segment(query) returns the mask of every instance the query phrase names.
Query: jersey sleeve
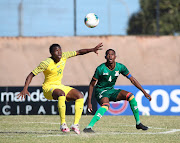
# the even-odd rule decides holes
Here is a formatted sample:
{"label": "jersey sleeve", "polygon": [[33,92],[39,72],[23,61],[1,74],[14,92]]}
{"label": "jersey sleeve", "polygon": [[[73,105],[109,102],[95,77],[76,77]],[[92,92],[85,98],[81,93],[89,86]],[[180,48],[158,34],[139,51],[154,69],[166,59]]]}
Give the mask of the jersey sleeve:
{"label": "jersey sleeve", "polygon": [[98,80],[100,75],[100,68],[97,67],[95,72],[93,76],[93,78],[94,80]]}
{"label": "jersey sleeve", "polygon": [[126,66],[122,64],[121,73],[123,75],[127,77],[130,73]]}
{"label": "jersey sleeve", "polygon": [[73,57],[77,55],[77,52],[75,51],[67,51],[69,52],[64,52],[62,53],[62,57],[66,59]]}
{"label": "jersey sleeve", "polygon": [[44,71],[48,68],[49,64],[49,62],[45,61],[43,61],[31,72],[35,75],[39,74],[39,73]]}

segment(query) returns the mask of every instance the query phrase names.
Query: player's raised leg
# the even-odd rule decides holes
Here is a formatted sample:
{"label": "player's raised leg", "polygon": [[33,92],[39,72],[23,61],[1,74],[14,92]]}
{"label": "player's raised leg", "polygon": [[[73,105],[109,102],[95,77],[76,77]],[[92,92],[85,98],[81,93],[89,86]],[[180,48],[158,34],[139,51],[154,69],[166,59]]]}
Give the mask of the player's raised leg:
{"label": "player's raised leg", "polygon": [[104,114],[109,108],[110,104],[109,106],[109,98],[105,97],[101,99],[101,104],[102,102],[101,106],[96,112],[94,116],[87,127],[83,130],[83,132],[90,133],[94,133],[94,130],[93,132],[92,128],[96,122],[100,120]]}
{"label": "player's raised leg", "polygon": [[65,133],[70,131],[68,127],[67,126],[65,119],[66,107],[65,102],[65,98],[66,100],[65,94],[62,90],[58,89],[55,89],[52,94],[54,100],[58,100],[58,108],[61,122],[60,129],[62,132],[66,132]]}
{"label": "player's raised leg", "polygon": [[137,103],[135,99],[133,94],[124,90],[123,90],[121,91],[120,91],[117,97],[117,101],[124,100],[130,101],[129,102],[130,106],[136,121],[136,128],[139,129],[146,130],[149,128],[145,126],[140,122],[140,120],[139,113]]}
{"label": "player's raised leg", "polygon": [[71,100],[75,101],[75,113],[74,122],[71,127],[70,129],[74,131],[75,133],[80,134],[79,126],[79,122],[83,111],[84,101],[83,95],[77,90],[75,89],[73,89],[67,94],[66,99],[68,101],[73,101]]}

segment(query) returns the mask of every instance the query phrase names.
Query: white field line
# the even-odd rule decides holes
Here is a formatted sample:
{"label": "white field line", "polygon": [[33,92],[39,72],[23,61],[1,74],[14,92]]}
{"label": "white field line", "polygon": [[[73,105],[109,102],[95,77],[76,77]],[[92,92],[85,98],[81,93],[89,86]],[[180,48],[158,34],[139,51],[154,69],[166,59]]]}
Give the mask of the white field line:
{"label": "white field line", "polygon": [[[123,132],[125,133],[117,132],[104,132],[91,134],[85,133],[80,133],[82,134],[78,136],[90,137],[89,136],[104,135],[133,135],[131,134],[138,135],[147,135],[162,134],[167,134],[174,133],[180,131],[180,129],[171,129],[171,130],[163,132],[159,132],[153,133],[154,132],[139,133],[135,132],[133,133]],[[75,134],[64,133],[64,134],[48,135],[39,135],[36,137],[51,137],[66,136],[77,136],[79,135]],[[5,136],[7,135],[3,136],[4,137],[14,137],[12,136]]]}
{"label": "white field line", "polygon": [[[35,123],[48,124],[58,124],[60,123],[47,122],[27,122],[25,123],[30,123],[34,124]],[[167,128],[158,128],[154,127],[150,127],[148,128],[157,129],[164,129],[169,130]],[[119,125],[122,126],[135,127],[135,125]],[[178,130],[179,132],[179,129],[170,129],[170,130]],[[178,131],[174,131],[176,132]],[[171,131],[171,132],[172,132],[173,131]]]}
{"label": "white field line", "polygon": [[[56,124],[60,125],[60,123],[46,122],[26,122],[24,123],[31,124],[29,123],[35,124],[33,123],[42,124]],[[135,125],[119,125],[122,126],[135,127]],[[150,127],[148,128],[157,129],[167,129],[165,128],[160,128]]]}
{"label": "white field line", "polygon": [[[91,135],[89,136],[98,135],[124,135],[122,134],[129,135],[133,134],[140,135],[146,135],[161,134],[165,134],[174,133],[180,131],[180,129],[174,129],[167,131],[163,132],[159,132],[153,133],[154,132],[139,133],[133,132],[135,133],[131,133],[123,132],[125,133],[117,132],[106,132],[90,134],[86,133],[81,133],[81,136],[87,136]],[[58,134],[60,135],[48,135],[36,136],[39,137],[51,137],[56,136],[54,137],[61,136],[77,136],[77,134],[62,134],[64,135],[60,134],[62,135]]]}
{"label": "white field line", "polygon": [[[126,135],[130,134],[128,135],[134,134],[141,135],[146,134],[144,135],[160,134],[168,134],[178,132],[180,132],[180,129],[172,129],[162,128],[150,127],[148,128],[157,129],[165,129],[169,131],[159,132],[144,132],[140,133],[136,132],[132,133],[126,132],[121,133],[123,132],[105,132],[90,134],[85,133],[81,132],[81,136],[85,136],[89,137],[87,136],[100,135],[115,135],[128,134]],[[56,136],[54,137],[61,136],[77,136],[77,134],[73,134],[65,133],[63,134],[47,135],[39,135],[36,137],[51,137]],[[59,126],[59,123],[47,122],[26,122],[24,123],[31,124],[58,124]],[[124,126],[135,127],[135,125],[121,125],[119,126]],[[39,132],[37,131],[31,131],[31,133],[35,132]],[[17,131],[17,134],[19,132],[21,131]],[[38,131],[41,133],[43,132]],[[16,131],[12,131],[15,132],[16,132]]]}
{"label": "white field line", "polygon": [[25,122],[25,123],[29,124],[33,123],[31,124],[59,124],[60,126],[60,123],[57,123],[53,122],[55,123],[51,122]]}

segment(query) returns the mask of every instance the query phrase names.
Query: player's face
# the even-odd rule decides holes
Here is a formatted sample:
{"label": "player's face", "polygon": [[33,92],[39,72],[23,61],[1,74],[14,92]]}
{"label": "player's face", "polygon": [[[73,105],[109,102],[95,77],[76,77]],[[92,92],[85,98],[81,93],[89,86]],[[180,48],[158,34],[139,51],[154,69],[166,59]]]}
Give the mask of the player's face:
{"label": "player's face", "polygon": [[52,52],[51,54],[54,60],[55,59],[57,61],[59,61],[61,59],[62,55],[62,51],[60,47],[55,47]]}
{"label": "player's face", "polygon": [[110,64],[115,62],[116,56],[114,52],[115,51],[110,50],[107,54],[106,57],[107,63],[111,63]]}

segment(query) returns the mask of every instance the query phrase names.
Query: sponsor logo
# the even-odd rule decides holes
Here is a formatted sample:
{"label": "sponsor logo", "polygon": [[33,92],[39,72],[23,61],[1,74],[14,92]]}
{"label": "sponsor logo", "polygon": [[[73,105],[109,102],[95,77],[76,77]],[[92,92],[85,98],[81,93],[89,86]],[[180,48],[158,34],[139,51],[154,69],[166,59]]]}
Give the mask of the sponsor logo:
{"label": "sponsor logo", "polygon": [[[30,96],[26,96],[25,100],[24,97],[22,100],[17,98],[18,97],[17,95],[21,92],[15,92],[21,90],[22,90],[22,88],[16,87],[13,88],[10,88],[11,91],[6,90],[2,90],[1,88],[0,95],[0,115],[58,115],[57,100],[48,100],[44,97],[43,93],[40,88],[33,88],[28,89],[32,92],[30,92]],[[79,89],[84,96],[84,101],[83,114],[87,114],[87,105],[88,89],[88,85],[87,87]],[[75,114],[75,107],[74,102],[67,102],[66,105],[67,105],[66,110],[67,110],[67,114],[70,115]],[[97,109],[96,102],[92,101],[93,107],[94,109],[92,110],[96,111]]]}
{"label": "sponsor logo", "polygon": [[99,98],[99,99],[103,97],[102,96],[100,93]]}
{"label": "sponsor logo", "polygon": [[101,118],[102,118],[102,116],[99,112],[97,116]]}
{"label": "sponsor logo", "polygon": [[60,75],[62,71],[60,68],[57,72],[58,72],[58,75]]}
{"label": "sponsor logo", "polygon": [[115,76],[119,76],[119,71],[115,71]]}
{"label": "sponsor logo", "polygon": [[162,89],[150,90],[145,89],[147,93],[149,93],[151,95],[152,99],[151,103],[150,101],[148,106],[146,103],[146,105],[142,102],[144,97],[143,93],[139,91],[138,91],[136,95],[136,99],[138,104],[138,108],[140,112],[142,112],[146,111],[152,114],[165,114],[166,111],[169,114],[175,113],[179,113],[180,116],[180,89],[175,89],[168,93],[167,91]]}
{"label": "sponsor logo", "polygon": [[134,109],[137,110],[139,108],[136,106],[134,106]]}
{"label": "sponsor logo", "polygon": [[[133,93],[137,102],[138,108],[140,115],[144,112],[148,112],[151,115],[173,115],[180,116],[180,85],[147,85],[143,86],[143,87],[147,93],[151,95],[152,99],[151,102],[145,97],[143,93],[134,86],[132,85],[128,86],[116,86],[116,88],[123,89],[132,93]],[[130,108],[128,107],[123,115],[132,115],[132,112]]]}
{"label": "sponsor logo", "polygon": [[103,73],[103,75],[110,75],[107,73]]}
{"label": "sponsor logo", "polygon": [[[21,101],[20,97],[19,100],[17,95],[21,92],[1,92],[1,96],[0,98],[1,102],[25,102],[25,101],[24,97]],[[43,92],[40,92],[40,89],[38,89],[35,91],[30,93],[30,96],[26,96],[26,99],[29,103],[30,101],[34,102],[38,102],[40,101],[45,102],[48,100],[44,97]],[[54,101],[53,99],[52,101]]]}
{"label": "sponsor logo", "polygon": [[99,99],[103,97],[102,93],[106,92],[108,90],[104,90],[100,93],[99,94]]}
{"label": "sponsor logo", "polygon": [[128,102],[126,101],[120,101],[118,102],[111,102],[110,105],[108,112],[111,114],[116,115],[122,114],[126,109],[128,105]]}

